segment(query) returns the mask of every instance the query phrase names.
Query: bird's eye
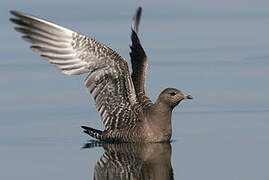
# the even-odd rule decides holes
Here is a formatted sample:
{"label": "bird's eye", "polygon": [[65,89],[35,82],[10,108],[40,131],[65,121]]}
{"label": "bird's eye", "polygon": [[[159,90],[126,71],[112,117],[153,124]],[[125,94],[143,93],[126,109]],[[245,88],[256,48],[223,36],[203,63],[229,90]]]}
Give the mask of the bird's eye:
{"label": "bird's eye", "polygon": [[171,96],[175,96],[176,94],[177,93],[174,92],[170,93]]}

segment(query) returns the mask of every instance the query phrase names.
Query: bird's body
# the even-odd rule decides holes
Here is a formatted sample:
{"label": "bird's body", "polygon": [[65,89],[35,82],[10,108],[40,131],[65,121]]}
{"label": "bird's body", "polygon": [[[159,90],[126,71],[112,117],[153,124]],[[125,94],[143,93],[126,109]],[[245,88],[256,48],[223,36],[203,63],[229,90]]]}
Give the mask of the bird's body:
{"label": "bird's body", "polygon": [[[165,107],[161,104],[156,103],[154,104],[153,103],[146,105],[148,106],[142,110],[144,111],[140,113],[139,118],[142,120],[137,122],[131,126],[130,125],[122,128],[105,130],[106,131],[100,131],[93,129],[89,127],[83,126],[81,127],[85,130],[84,132],[95,138],[106,141],[115,141],[120,142],[118,141],[129,142],[166,142],[170,140],[172,134],[172,130],[171,121],[172,111],[171,107],[162,108]],[[97,132],[95,135],[93,132]]]}
{"label": "bird's body", "polygon": [[130,55],[132,64],[132,74],[130,74],[126,60],[117,53],[108,47],[93,39],[68,29],[38,18],[22,13],[15,11],[10,11],[16,18],[9,19],[20,27],[14,28],[18,31],[24,34],[23,39],[33,44],[32,49],[38,53],[52,64],[60,68],[63,73],[69,75],[78,75],[90,72],[84,83],[94,99],[98,110],[101,115],[103,124],[106,126],[104,131],[97,130],[89,127],[83,126],[84,132],[95,138],[104,141],[139,142],[156,142],[169,141],[172,134],[171,122],[172,110],[182,99],[191,99],[191,96],[186,96],[176,89],[172,88],[165,89],[159,96],[156,103],[152,103],[149,97],[147,97],[145,83],[148,60],[143,48],[138,37],[138,29],[141,13],[141,8],[138,8],[136,15],[134,17],[132,25],[132,42]]}

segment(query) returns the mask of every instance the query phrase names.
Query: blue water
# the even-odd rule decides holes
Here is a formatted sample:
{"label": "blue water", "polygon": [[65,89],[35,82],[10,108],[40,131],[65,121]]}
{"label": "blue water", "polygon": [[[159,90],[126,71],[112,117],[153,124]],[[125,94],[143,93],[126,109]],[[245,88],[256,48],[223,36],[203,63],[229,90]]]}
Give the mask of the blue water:
{"label": "blue water", "polygon": [[79,129],[82,124],[102,129],[103,127],[93,101],[83,85],[84,76],[66,76],[43,60],[36,54],[29,50],[29,44],[21,40],[20,35],[13,30],[14,26],[8,21],[10,9],[23,11],[49,20],[95,38],[114,49],[129,61],[130,23],[137,6],[143,6],[143,11],[140,32],[141,40],[149,58],[149,66],[147,82],[148,95],[155,101],[161,91],[167,87],[175,87],[193,96],[195,100],[183,102],[173,112],[173,136],[171,161],[175,179],[235,179],[250,180],[255,179],[264,180],[269,178],[269,95],[269,35],[269,1],[261,0],[192,1],[188,0],[174,1],[140,1],[130,3],[126,1],[55,1],[12,0],[0,3],[0,31],[1,35],[0,54],[0,158],[0,179],[93,179],[94,166],[104,152],[103,148],[80,149],[90,139]]}

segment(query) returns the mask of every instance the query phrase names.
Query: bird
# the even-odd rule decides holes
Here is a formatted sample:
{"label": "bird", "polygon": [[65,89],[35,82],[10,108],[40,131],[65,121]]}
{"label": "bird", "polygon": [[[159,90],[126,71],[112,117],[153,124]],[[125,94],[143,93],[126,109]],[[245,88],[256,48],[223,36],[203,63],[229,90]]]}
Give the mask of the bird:
{"label": "bird", "polygon": [[101,141],[110,142],[166,142],[170,141],[172,133],[171,117],[173,109],[184,99],[192,99],[192,95],[185,95],[179,90],[175,88],[167,88],[162,91],[154,104],[146,93],[146,78],[148,62],[147,56],[143,48],[138,35],[138,31],[142,10],[139,6],[132,20],[131,29],[131,35],[130,56],[132,67],[132,73],[130,73],[127,61],[114,50],[94,39],[43,19],[17,11],[11,10],[10,13],[14,16],[9,20],[17,25],[14,29],[23,34],[22,38],[32,44],[30,48],[51,64],[57,66],[65,75],[79,75],[89,73],[83,83],[94,99],[96,107],[101,117],[102,122],[105,127],[103,131],[86,126],[81,126],[84,132],[94,138]]}

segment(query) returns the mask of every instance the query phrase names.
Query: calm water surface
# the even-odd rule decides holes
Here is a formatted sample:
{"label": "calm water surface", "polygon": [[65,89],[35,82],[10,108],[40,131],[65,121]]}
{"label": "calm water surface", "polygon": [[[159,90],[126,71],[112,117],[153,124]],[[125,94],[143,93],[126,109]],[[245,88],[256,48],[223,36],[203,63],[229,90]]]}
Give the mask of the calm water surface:
{"label": "calm water surface", "polygon": [[[265,0],[229,0],[221,2],[212,0],[198,1],[149,1],[145,2],[105,1],[35,1],[31,0],[21,1],[12,0],[7,2],[0,2],[0,17],[1,35],[0,54],[0,157],[0,179],[94,179],[105,179],[106,175],[118,177],[121,171],[127,177],[136,177],[140,179],[168,179],[172,176],[176,179],[219,179],[250,180],[255,179],[264,180],[269,178],[269,95],[269,50],[269,2]],[[149,96],[155,101],[160,91],[167,87],[175,87],[193,96],[195,100],[183,102],[173,112],[173,135],[171,144],[135,145],[88,144],[90,138],[81,132],[80,125],[87,125],[101,129],[103,128],[92,99],[83,86],[84,76],[67,76],[60,73],[57,69],[41,59],[38,55],[29,50],[29,44],[22,41],[18,33],[12,30],[13,26],[8,20],[9,16],[8,10],[15,9],[42,17],[97,39],[116,50],[127,59],[129,59],[130,29],[130,21],[135,10],[141,4],[144,9],[140,30],[140,36],[149,58],[149,67],[147,83]]]}

